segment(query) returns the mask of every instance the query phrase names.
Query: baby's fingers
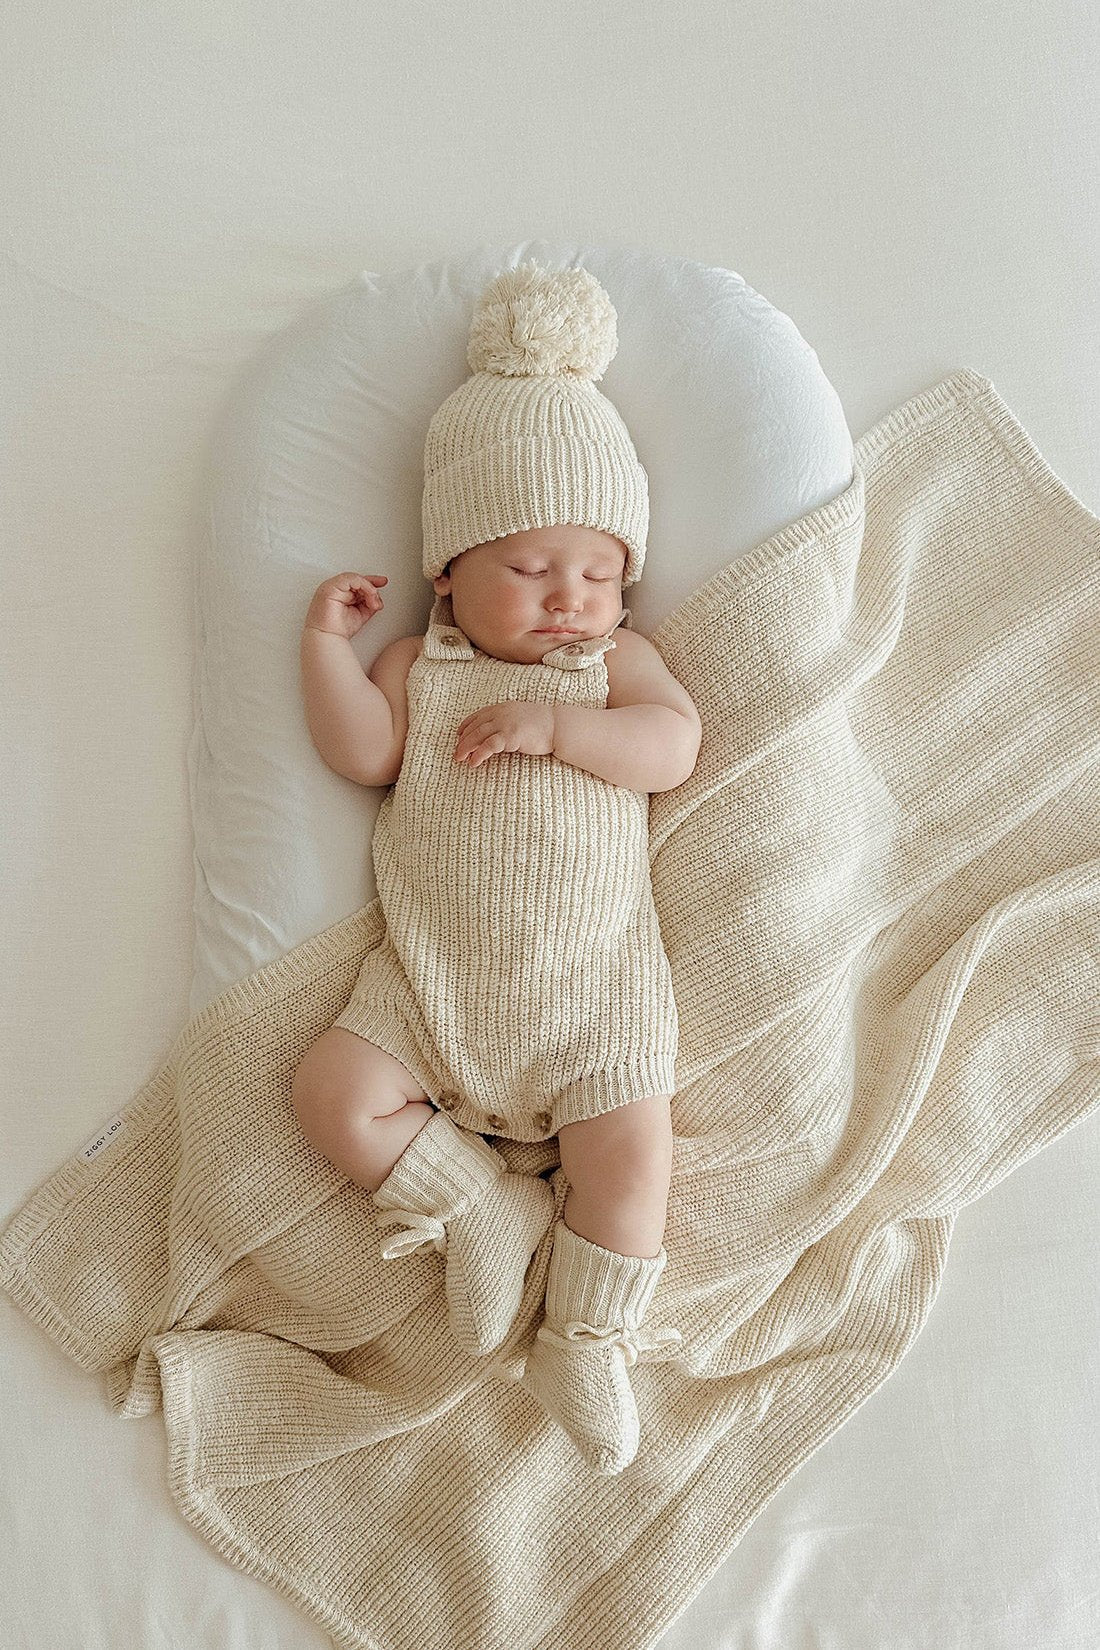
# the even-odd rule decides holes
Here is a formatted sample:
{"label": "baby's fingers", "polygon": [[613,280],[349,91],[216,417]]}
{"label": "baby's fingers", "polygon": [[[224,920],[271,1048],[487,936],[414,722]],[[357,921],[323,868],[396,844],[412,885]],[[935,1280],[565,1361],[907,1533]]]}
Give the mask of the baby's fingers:
{"label": "baby's fingers", "polygon": [[334,583],[338,590],[353,598],[360,593],[374,594],[376,587],[389,581],[386,575],[363,575],[355,573],[346,573],[337,576]]}
{"label": "baby's fingers", "polygon": [[340,598],[346,605],[364,610],[369,618],[382,610],[384,605],[377,586],[388,582],[386,575],[367,575],[347,574],[340,579]]}

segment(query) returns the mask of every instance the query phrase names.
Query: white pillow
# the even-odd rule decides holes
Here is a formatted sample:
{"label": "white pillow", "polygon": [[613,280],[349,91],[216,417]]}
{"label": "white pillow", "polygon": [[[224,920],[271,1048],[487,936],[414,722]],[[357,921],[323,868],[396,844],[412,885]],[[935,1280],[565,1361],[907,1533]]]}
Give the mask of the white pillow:
{"label": "white pillow", "polygon": [[270,344],[228,402],[212,440],[208,526],[197,591],[195,726],[189,752],[196,867],[193,1014],[227,987],[374,898],[369,836],[384,791],[362,788],[328,769],[310,741],[300,694],[298,640],[310,597],[321,580],[343,570],[386,573],[385,608],[352,643],[365,669],[389,640],[426,627],[434,593],[421,571],[422,454],[428,421],[446,395],[469,375],[465,341],[474,303],[493,276],[530,258],[548,267],[586,266],[605,285],[618,314],[619,350],[599,386],[622,414],[650,481],[651,525],[644,575],[626,594],[636,628],[647,634],[709,575],[850,485],[853,447],[838,397],[794,324],[731,271],[645,251],[528,241],[383,275],[369,272],[308,313]]}

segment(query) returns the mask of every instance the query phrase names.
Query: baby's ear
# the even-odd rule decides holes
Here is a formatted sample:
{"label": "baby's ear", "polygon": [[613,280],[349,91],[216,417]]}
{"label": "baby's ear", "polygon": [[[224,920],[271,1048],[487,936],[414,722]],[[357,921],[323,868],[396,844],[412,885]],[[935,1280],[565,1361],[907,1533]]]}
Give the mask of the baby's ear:
{"label": "baby's ear", "polygon": [[452,563],[448,562],[446,571],[433,577],[433,587],[436,595],[441,596],[450,592],[452,580],[449,570]]}

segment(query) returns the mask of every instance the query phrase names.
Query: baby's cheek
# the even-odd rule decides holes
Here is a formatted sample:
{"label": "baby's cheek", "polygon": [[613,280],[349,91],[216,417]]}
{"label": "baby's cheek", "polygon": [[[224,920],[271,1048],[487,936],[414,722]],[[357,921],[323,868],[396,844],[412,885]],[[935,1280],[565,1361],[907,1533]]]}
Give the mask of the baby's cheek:
{"label": "baby's cheek", "polygon": [[[530,610],[532,602],[532,592],[528,589],[510,586],[501,595],[498,601],[493,604],[498,621],[505,625],[518,625],[524,622]],[[530,581],[533,586],[539,581]]]}

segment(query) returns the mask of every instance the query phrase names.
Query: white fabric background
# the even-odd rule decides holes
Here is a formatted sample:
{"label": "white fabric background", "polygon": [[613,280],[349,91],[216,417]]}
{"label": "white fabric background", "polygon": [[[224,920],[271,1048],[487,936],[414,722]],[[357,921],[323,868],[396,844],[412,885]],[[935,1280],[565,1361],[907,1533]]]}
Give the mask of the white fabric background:
{"label": "white fabric background", "polygon": [[[2,315],[4,748],[3,1215],[155,1071],[186,1014],[190,974],[192,862],[185,760],[192,715],[192,568],[201,530],[198,470],[203,441],[230,385],[270,335],[364,268],[391,269],[526,235],[648,247],[732,268],[795,320],[839,393],[853,434],[960,364],[986,373],[1072,491],[1100,510],[1099,119],[1094,92],[1100,22],[1087,0],[1053,0],[1041,9],[975,0],[910,7],[859,0],[777,4],[479,4],[461,10],[320,0],[310,9],[239,0],[221,11],[188,0],[42,0],[7,17],[0,119],[4,303]],[[1019,1650],[1090,1650],[1100,1635],[1097,1216],[1100,1128],[1090,1119],[960,1217],[943,1289],[925,1331],[896,1374],[779,1494],[665,1640],[666,1650]],[[327,1641],[289,1602],[225,1564],[182,1520],[166,1491],[162,1424],[115,1420],[97,1384],[72,1366],[2,1299],[0,1644],[60,1650],[304,1650]]]}

